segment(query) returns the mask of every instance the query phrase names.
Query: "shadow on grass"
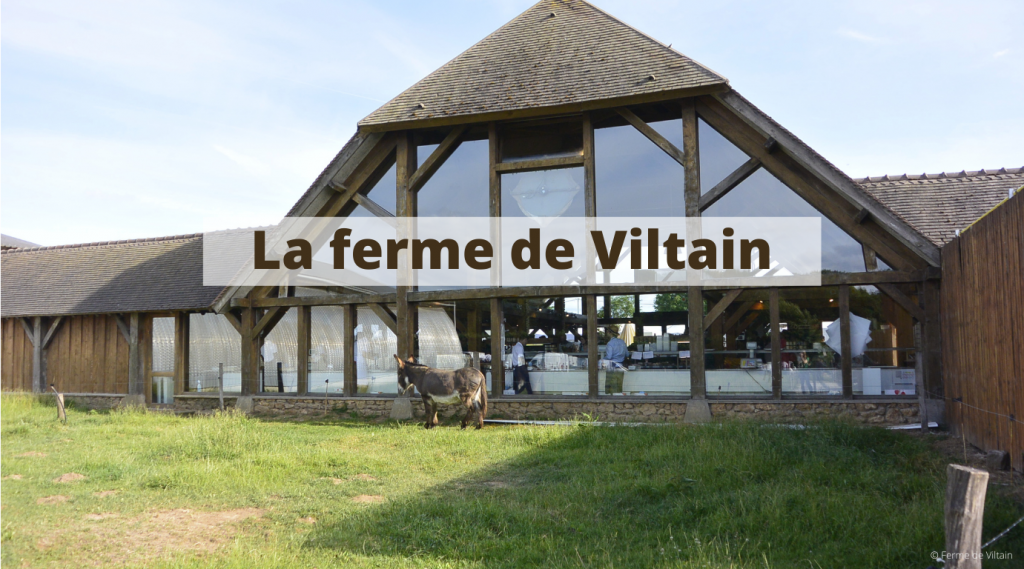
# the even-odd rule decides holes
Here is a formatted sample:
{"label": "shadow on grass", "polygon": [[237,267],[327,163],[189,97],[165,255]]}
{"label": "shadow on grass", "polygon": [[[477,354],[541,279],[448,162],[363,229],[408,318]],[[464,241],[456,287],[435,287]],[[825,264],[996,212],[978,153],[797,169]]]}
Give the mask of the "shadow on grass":
{"label": "shadow on grass", "polygon": [[[921,441],[879,429],[865,429],[839,423],[826,423],[804,431],[753,424],[643,428],[572,427],[545,443],[532,446],[506,463],[424,489],[415,495],[371,506],[314,530],[305,546],[385,556],[417,557],[495,567],[566,566],[570,565],[758,567],[773,566],[847,566],[853,558],[862,567],[928,566],[930,551],[943,548],[944,461]],[[519,428],[527,437],[531,428]]]}

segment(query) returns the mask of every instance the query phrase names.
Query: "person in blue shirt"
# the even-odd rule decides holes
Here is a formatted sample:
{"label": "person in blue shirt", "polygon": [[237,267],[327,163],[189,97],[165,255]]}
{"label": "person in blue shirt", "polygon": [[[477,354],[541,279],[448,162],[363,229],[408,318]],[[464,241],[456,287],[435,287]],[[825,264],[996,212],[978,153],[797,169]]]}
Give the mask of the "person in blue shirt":
{"label": "person in blue shirt", "polygon": [[529,395],[534,394],[530,382],[527,364],[525,357],[525,351],[523,343],[528,338],[524,337],[515,344],[512,349],[513,383],[515,394],[520,394],[524,391]]}
{"label": "person in blue shirt", "polygon": [[622,393],[624,375],[624,368],[623,363],[628,354],[626,345],[624,341],[618,337],[614,337],[608,341],[606,347],[605,358],[611,362],[606,373],[605,394]]}

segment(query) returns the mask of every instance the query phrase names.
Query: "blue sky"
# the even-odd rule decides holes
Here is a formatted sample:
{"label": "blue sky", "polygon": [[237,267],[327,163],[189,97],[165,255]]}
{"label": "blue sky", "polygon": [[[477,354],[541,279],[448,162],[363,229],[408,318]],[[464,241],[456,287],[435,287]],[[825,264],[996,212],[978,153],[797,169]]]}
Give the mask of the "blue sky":
{"label": "blue sky", "polygon": [[[130,1],[4,0],[0,31],[0,230],[45,245],[201,232],[207,217],[222,217],[224,225],[238,227],[277,222],[353,132],[358,120],[531,5],[532,1],[330,2]],[[1024,48],[1020,47],[1019,25],[1024,19],[1024,1],[965,2],[876,0],[849,2],[680,1],[598,0],[594,4],[729,78],[733,87],[852,176],[950,171],[1024,166]]]}

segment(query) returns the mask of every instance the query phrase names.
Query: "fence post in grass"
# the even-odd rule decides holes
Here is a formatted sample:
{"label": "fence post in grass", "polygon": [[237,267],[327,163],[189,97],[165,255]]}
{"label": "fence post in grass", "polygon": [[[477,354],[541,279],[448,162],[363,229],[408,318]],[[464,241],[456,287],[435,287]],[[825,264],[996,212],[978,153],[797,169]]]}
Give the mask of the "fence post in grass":
{"label": "fence post in grass", "polygon": [[221,411],[224,411],[224,395],[223,382],[224,378],[223,363],[218,363],[218,380],[219,402],[219,407]]}
{"label": "fence post in grass", "polygon": [[949,464],[947,468],[947,486],[945,506],[945,524],[947,569],[981,569],[981,537],[985,498],[989,474],[985,471],[959,465]]}

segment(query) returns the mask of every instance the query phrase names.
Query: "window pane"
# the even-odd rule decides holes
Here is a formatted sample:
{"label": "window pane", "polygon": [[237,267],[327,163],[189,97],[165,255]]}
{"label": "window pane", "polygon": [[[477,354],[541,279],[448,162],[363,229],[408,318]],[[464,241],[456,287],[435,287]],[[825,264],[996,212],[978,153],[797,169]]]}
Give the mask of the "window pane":
{"label": "window pane", "polygon": [[820,217],[822,237],[822,271],[863,272],[865,267],[861,245],[802,198],[765,170],[760,169],[701,214],[707,217]]}
{"label": "window pane", "polygon": [[[391,213],[396,213],[397,183],[396,165],[392,165],[385,175],[377,182],[367,195],[373,201]],[[374,217],[374,214],[361,206],[357,206],[349,216],[352,217]]]}
{"label": "window pane", "polygon": [[281,393],[288,392],[296,392],[297,385],[297,308],[290,308],[265,339],[260,353],[262,370],[260,391]]}
{"label": "window pane", "polygon": [[[455,217],[489,217],[489,181],[488,140],[463,142],[431,178],[420,190],[418,196],[418,216]],[[422,162],[429,155],[426,151],[426,147],[421,147],[419,156]]]}
{"label": "window pane", "polygon": [[507,128],[502,133],[502,161],[506,162],[582,155],[582,123],[578,118],[568,122],[552,123],[548,122]]}
{"label": "window pane", "polygon": [[[737,299],[731,303],[724,313],[711,323],[705,334],[705,352],[706,387],[708,395],[726,395],[741,394],[753,396],[771,396],[772,390],[770,321],[768,290],[751,289],[748,293],[756,298]],[[725,295],[716,291],[704,293],[707,306],[714,307]]]}
{"label": "window pane", "polygon": [[838,288],[826,288],[784,289],[780,291],[780,325],[782,348],[782,393],[812,395],[842,395],[842,382],[839,327]]}
{"label": "window pane", "polygon": [[[597,212],[599,216],[620,217],[685,216],[684,168],[631,125],[599,129],[595,133],[595,156]],[[669,140],[674,140],[681,145],[681,119],[651,123],[652,128],[667,135],[678,132],[679,136],[668,136]]]}
{"label": "window pane", "polygon": [[344,365],[346,354],[344,343],[344,308],[339,306],[315,306],[311,309],[311,342],[309,360],[308,392],[313,393],[324,393],[325,389],[330,393],[344,393]]}
{"label": "window pane", "polygon": [[[357,326],[355,332],[355,347],[357,378],[357,391],[361,394],[374,394],[387,393],[394,394],[398,392],[397,375],[397,363],[393,357],[397,352],[397,336],[372,309],[366,306],[359,306],[357,310]],[[395,312],[393,305],[390,311]]]}
{"label": "window pane", "polygon": [[748,160],[749,156],[732,144],[706,123],[702,120],[698,120],[698,132],[701,190],[702,194],[708,191]]}
{"label": "window pane", "polygon": [[506,174],[502,175],[502,217],[585,217],[583,168],[571,168],[520,173]]}
{"label": "window pane", "polygon": [[[857,332],[853,327],[856,321],[855,316],[868,320],[870,329],[869,341],[861,353],[855,353],[853,360],[853,390],[855,394],[872,395],[903,395],[912,396],[916,394],[916,356],[913,319],[910,314],[891,298],[874,287],[851,288],[851,332]],[[911,284],[898,285],[908,297],[913,299],[916,292],[916,286]],[[857,334],[851,333],[851,339],[858,338]],[[855,350],[859,351],[860,346],[854,346]]]}
{"label": "window pane", "polygon": [[174,371],[174,352],[175,340],[174,336],[175,324],[175,318],[154,318],[152,326],[153,340],[152,367],[152,371],[170,373]]}
{"label": "window pane", "polygon": [[223,383],[225,392],[237,392],[241,390],[241,337],[223,314],[190,314],[189,341],[189,374],[185,390],[199,392],[218,392],[218,375],[222,364],[224,375]]}

